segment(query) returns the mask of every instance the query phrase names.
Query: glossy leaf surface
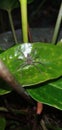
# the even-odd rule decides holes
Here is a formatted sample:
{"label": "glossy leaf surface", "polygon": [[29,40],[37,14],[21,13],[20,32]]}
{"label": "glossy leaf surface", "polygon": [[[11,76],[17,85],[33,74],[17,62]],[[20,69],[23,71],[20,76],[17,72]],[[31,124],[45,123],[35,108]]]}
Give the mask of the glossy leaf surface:
{"label": "glossy leaf surface", "polygon": [[62,40],[60,40],[57,44],[57,45],[62,47]]}
{"label": "glossy leaf surface", "polygon": [[6,10],[6,11],[10,10],[10,11],[14,9],[15,8],[19,7],[19,1],[17,0],[0,0],[0,9]]}
{"label": "glossy leaf surface", "polygon": [[22,84],[23,87],[33,85],[40,83],[42,83],[48,80],[52,79],[57,78],[62,75],[62,48],[60,46],[56,46],[51,44],[37,43],[32,44],[28,43],[30,44],[24,43],[26,44],[17,45],[9,49],[1,54],[0,53],[0,58],[8,68],[17,81],[21,84]]}
{"label": "glossy leaf surface", "polygon": [[31,89],[27,89],[27,91],[31,97],[35,99],[35,100],[43,103],[54,107],[59,109],[62,110],[62,76],[60,79],[56,80],[53,82],[47,84],[47,83],[43,85],[42,84],[38,86],[36,86],[36,87],[32,89],[31,87]]}

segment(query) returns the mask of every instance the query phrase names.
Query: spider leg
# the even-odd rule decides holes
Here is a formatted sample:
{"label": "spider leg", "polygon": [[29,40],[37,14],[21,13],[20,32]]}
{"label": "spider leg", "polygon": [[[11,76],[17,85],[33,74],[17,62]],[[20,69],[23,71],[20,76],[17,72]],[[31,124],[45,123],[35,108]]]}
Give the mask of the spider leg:
{"label": "spider leg", "polygon": [[45,64],[40,61],[36,61],[36,58],[39,58],[37,56],[32,59],[33,61],[33,63],[37,63],[43,65],[41,66],[45,66]]}
{"label": "spider leg", "polygon": [[[26,60],[26,58],[23,52],[20,53],[22,54],[20,58],[19,56],[17,60],[23,60],[21,61]],[[22,57],[22,58],[21,59],[21,57]]]}
{"label": "spider leg", "polygon": [[35,63],[42,64],[40,65],[45,66],[45,64],[39,61],[38,61]]}
{"label": "spider leg", "polygon": [[40,68],[36,65],[34,64],[38,62],[33,62],[32,65],[36,67],[37,70],[41,73],[42,72]]}
{"label": "spider leg", "polygon": [[21,51],[22,56],[26,59],[26,58],[23,52]]}
{"label": "spider leg", "polygon": [[27,63],[23,63],[19,66],[21,67],[18,67],[18,71],[22,70],[26,65],[27,67]]}
{"label": "spider leg", "polygon": [[23,76],[23,72],[22,71],[25,66],[27,66],[27,63],[24,63],[20,65],[20,68],[19,66],[17,71],[21,71],[21,78]]}

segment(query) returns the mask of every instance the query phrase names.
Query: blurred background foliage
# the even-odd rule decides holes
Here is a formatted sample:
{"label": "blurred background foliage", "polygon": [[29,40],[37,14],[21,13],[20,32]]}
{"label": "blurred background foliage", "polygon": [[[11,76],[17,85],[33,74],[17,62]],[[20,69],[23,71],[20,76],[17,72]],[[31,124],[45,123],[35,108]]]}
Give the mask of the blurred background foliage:
{"label": "blurred background foliage", "polygon": [[[39,0],[29,0],[28,3],[29,3],[28,6],[28,19],[30,27],[43,27],[54,26],[55,24],[59,9],[61,1],[62,0],[51,0],[53,1],[47,0],[41,0],[43,1]],[[9,21],[8,15],[6,10],[2,10],[0,6],[0,33],[5,32],[11,30],[10,24]],[[14,23],[15,29],[19,29],[21,28],[20,19],[20,10],[19,6],[14,5],[16,6],[15,7],[12,11],[12,13],[11,11]]]}

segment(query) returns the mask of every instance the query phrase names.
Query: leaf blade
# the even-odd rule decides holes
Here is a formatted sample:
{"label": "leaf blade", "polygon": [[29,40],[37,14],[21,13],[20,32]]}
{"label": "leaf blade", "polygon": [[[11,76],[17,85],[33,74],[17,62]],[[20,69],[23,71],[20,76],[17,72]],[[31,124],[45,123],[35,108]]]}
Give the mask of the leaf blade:
{"label": "leaf blade", "polygon": [[[53,45],[46,44],[46,46],[43,42],[43,44],[36,43],[34,44],[25,44],[17,45],[9,49],[0,55],[0,58],[8,68],[16,80],[21,84],[22,84],[23,87],[33,85],[44,82],[48,80],[60,77],[62,74],[62,51],[61,47],[60,47]],[[27,55],[29,53],[32,58],[32,60],[34,63],[30,65],[31,64],[26,65],[26,57],[23,55]],[[29,51],[31,52],[28,52]]]}
{"label": "leaf blade", "polygon": [[[33,90],[32,88],[30,89],[26,89],[26,90],[31,97],[37,101],[48,105],[56,108],[62,110],[62,81],[61,82],[61,84],[59,88],[60,81],[61,80],[62,80],[62,78],[60,78],[60,79],[54,82],[46,84],[47,85],[42,85],[42,84],[38,86],[40,87],[36,86],[38,87],[35,86]],[[57,84],[58,82],[59,84]],[[55,83],[56,85],[54,85]],[[57,87],[55,86],[57,85]]]}

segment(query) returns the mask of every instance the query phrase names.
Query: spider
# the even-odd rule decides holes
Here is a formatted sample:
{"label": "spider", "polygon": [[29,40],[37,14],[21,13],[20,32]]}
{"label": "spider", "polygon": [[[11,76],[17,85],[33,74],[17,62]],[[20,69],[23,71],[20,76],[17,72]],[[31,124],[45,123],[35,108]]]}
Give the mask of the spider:
{"label": "spider", "polygon": [[[45,65],[40,61],[34,61],[37,59],[33,59],[29,53],[27,53],[26,57],[23,52],[22,54],[23,58],[24,59],[20,58],[17,60],[22,60],[24,62],[20,65],[21,67],[22,68],[23,68],[27,66],[33,65],[40,73],[41,71],[41,69],[36,65],[39,64],[43,66]],[[17,69],[20,70],[20,69],[21,68]]]}

